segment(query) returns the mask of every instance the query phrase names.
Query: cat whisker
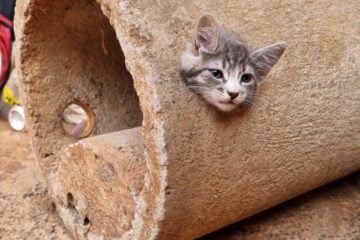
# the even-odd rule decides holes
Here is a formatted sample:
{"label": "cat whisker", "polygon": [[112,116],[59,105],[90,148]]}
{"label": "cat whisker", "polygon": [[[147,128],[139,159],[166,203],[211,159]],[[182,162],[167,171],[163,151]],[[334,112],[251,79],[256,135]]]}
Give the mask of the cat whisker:
{"label": "cat whisker", "polygon": [[186,88],[189,90],[193,91],[197,93],[204,93],[210,91],[206,88]]}
{"label": "cat whisker", "polygon": [[262,108],[264,106],[256,102],[247,102],[248,105],[251,106],[258,108]]}
{"label": "cat whisker", "polygon": [[268,107],[269,106],[269,102],[267,101],[262,101],[261,99],[257,99],[253,101],[257,106],[266,107]]}
{"label": "cat whisker", "polygon": [[267,102],[262,102],[257,100],[259,99],[250,100],[246,99],[244,101],[250,105],[252,106],[261,107],[265,107],[267,106]]}

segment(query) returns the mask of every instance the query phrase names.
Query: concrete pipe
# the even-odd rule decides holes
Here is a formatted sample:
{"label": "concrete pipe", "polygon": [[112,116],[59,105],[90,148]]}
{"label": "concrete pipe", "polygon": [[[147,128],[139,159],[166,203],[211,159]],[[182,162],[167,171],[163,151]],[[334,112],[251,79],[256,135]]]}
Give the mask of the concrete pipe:
{"label": "concrete pipe", "polygon": [[[29,132],[38,162],[61,217],[77,239],[192,239],[228,225],[355,171],[360,168],[360,129],[359,32],[360,20],[358,16],[359,0],[341,1],[253,1],[195,1],[65,0],[59,1],[37,0],[18,1],[16,25],[18,44],[18,72]],[[179,60],[185,45],[192,37],[196,21],[204,13],[212,13],[227,27],[239,33],[252,44],[263,45],[283,40],[289,45],[285,55],[264,82],[257,103],[241,114],[224,114],[207,105],[202,99],[185,89],[179,77]]]}

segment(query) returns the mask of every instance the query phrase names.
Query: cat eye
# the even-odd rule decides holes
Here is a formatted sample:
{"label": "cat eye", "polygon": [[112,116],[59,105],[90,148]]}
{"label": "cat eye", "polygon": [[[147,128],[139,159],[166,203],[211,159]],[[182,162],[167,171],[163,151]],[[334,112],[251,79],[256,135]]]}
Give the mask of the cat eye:
{"label": "cat eye", "polygon": [[247,83],[251,82],[252,78],[252,75],[250,74],[243,74],[241,78],[241,82],[246,83]]}
{"label": "cat eye", "polygon": [[223,74],[221,70],[213,69],[209,69],[210,72],[214,78],[219,79],[223,78]]}

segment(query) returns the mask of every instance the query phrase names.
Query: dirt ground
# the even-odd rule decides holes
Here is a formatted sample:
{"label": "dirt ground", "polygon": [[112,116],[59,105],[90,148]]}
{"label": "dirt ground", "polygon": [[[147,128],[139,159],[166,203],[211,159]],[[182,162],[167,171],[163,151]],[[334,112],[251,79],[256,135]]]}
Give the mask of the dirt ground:
{"label": "dirt ground", "polygon": [[0,222],[0,240],[25,239],[45,239],[71,239],[64,229],[47,194],[45,184],[39,173],[34,157],[31,152],[29,142],[26,133],[20,133],[12,131],[6,122],[2,120],[0,122]]}
{"label": "dirt ground", "polygon": [[[360,173],[353,175],[283,204],[273,209],[204,237],[200,239],[254,240],[269,239],[333,239],[360,240]],[[15,132],[10,129],[6,121],[0,120],[0,240],[25,239],[49,239],[53,240],[57,239],[64,240],[71,239],[64,228],[48,196],[44,181],[40,176],[34,157],[31,152],[27,134]]]}

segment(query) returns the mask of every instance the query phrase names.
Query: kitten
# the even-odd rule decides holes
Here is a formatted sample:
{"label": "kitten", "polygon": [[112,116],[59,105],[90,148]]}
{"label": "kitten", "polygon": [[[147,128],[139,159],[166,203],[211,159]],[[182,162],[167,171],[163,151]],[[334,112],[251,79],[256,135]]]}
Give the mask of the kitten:
{"label": "kitten", "polygon": [[260,84],[285,51],[287,45],[284,43],[278,43],[264,47],[255,49],[249,48],[245,42],[234,33],[218,25],[213,17],[209,15],[204,15],[200,19],[197,25],[194,44],[188,43],[185,51],[182,55],[180,73],[183,80],[187,88],[201,95],[206,102],[224,112],[230,111],[241,105],[247,105],[253,103],[255,96]]}

